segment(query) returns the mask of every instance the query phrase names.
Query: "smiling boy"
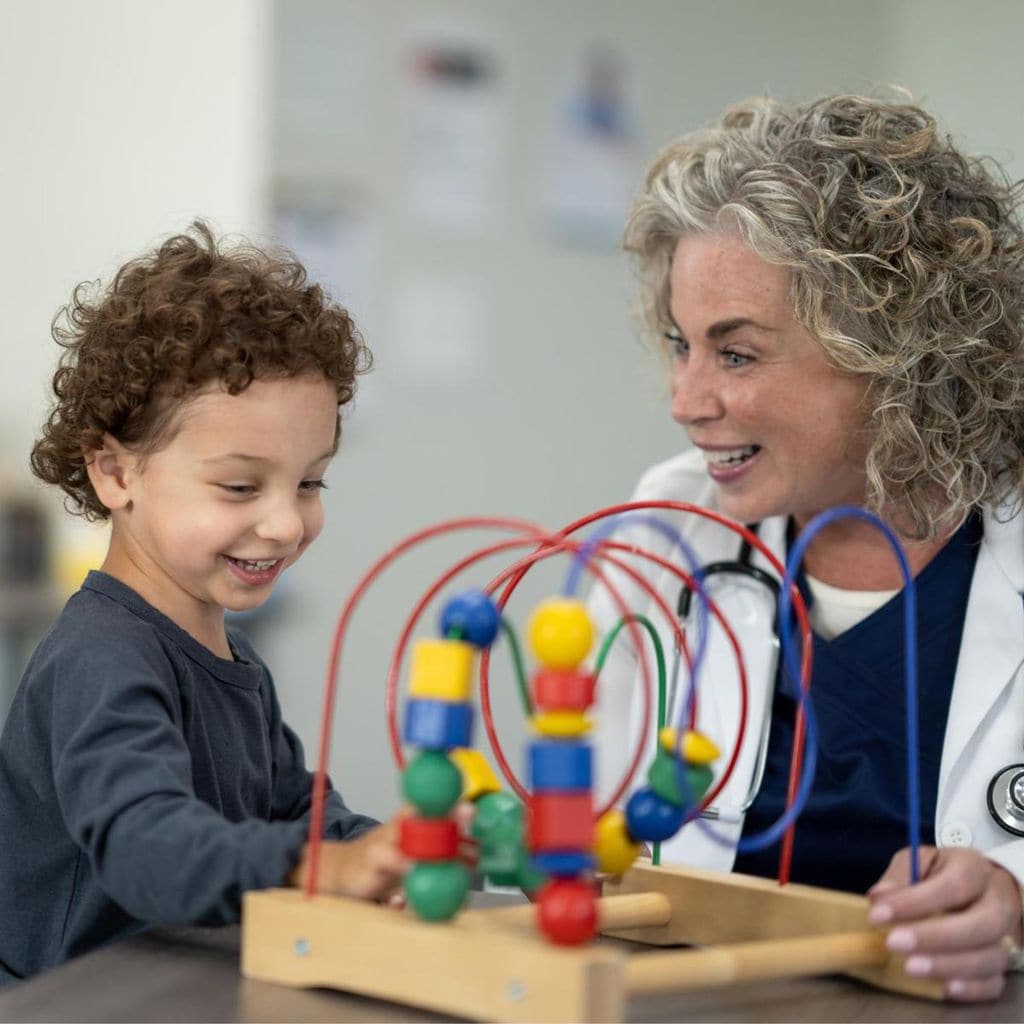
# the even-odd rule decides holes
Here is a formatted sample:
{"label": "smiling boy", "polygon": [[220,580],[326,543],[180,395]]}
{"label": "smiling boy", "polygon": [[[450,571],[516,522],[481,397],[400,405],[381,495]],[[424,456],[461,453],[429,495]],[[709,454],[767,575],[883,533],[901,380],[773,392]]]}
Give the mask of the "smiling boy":
{"label": "smiling boy", "polygon": [[[370,357],[345,310],[330,302],[293,259],[247,246],[221,247],[204,224],[123,267],[106,292],[93,299],[78,288],[55,337],[66,348],[53,382],[56,403],[31,458],[37,476],[64,489],[70,511],[111,522],[110,548],[101,570],[91,573],[32,655],[0,740],[0,984],[18,979],[152,924],[223,924],[238,920],[243,892],[302,880],[312,781],[298,737],[284,724],[270,673],[243,636],[225,626],[225,611],[252,609],[266,600],[279,576],[313,543],[323,526],[322,479],[339,443],[339,408],[351,399],[356,375]],[[321,853],[320,890],[383,900],[394,893],[405,866],[396,844],[396,828],[350,811],[336,792],[329,791],[325,817],[327,842]]]}

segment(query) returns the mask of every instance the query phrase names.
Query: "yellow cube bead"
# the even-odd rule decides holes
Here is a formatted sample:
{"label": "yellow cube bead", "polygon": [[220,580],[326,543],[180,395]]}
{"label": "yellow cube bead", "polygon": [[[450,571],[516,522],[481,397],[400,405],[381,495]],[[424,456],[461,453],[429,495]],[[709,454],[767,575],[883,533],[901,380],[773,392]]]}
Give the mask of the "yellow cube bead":
{"label": "yellow cube bead", "polygon": [[467,748],[455,748],[448,752],[449,759],[459,768],[463,779],[462,799],[473,801],[484,794],[501,791],[501,785],[487,760],[479,750]]}
{"label": "yellow cube bead", "polygon": [[612,809],[601,816],[596,825],[594,850],[596,857],[598,870],[611,875],[620,875],[632,865],[641,852],[641,844],[633,840],[629,835],[624,812],[618,809]]}
{"label": "yellow cube bead", "polygon": [[416,640],[413,651],[408,695],[415,698],[433,699],[453,703],[463,703],[469,701],[472,693],[475,647],[462,641],[430,638]]}
{"label": "yellow cube bead", "polygon": [[580,664],[588,654],[594,642],[594,627],[584,605],[579,601],[562,598],[554,598],[543,602],[534,612],[528,624],[528,639],[532,652],[545,667],[557,669],[570,669]]}
{"label": "yellow cube bead", "polygon": [[[713,762],[720,756],[720,752],[716,745],[702,733],[692,730],[687,730],[684,735],[683,742],[683,758],[685,762],[695,765],[704,765]],[[659,733],[659,741],[663,750],[674,755],[678,753],[677,731],[674,727],[666,726]]]}
{"label": "yellow cube bead", "polygon": [[584,735],[592,729],[592,722],[584,713],[575,711],[564,711],[556,710],[535,714],[531,720],[533,727],[543,735],[559,738],[569,738]]}

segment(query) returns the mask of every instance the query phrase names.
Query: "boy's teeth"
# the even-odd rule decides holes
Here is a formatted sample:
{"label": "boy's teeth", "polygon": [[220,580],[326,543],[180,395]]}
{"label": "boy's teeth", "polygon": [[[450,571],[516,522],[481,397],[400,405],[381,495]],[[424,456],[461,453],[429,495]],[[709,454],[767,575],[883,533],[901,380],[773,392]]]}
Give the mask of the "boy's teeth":
{"label": "boy's teeth", "polygon": [[703,455],[707,463],[718,466],[741,462],[750,457],[758,451],[758,446],[753,445],[728,450],[712,451],[704,450]]}
{"label": "boy's teeth", "polygon": [[248,571],[263,571],[273,566],[277,563],[277,559],[272,560],[250,561],[240,560],[240,564]]}

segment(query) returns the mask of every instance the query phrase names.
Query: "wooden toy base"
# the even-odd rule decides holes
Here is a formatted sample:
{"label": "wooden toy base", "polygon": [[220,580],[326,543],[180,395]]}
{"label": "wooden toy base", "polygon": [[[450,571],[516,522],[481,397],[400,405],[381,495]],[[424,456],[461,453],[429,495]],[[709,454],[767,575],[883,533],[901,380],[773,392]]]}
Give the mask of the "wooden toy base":
{"label": "wooden toy base", "polygon": [[609,884],[599,906],[603,933],[653,945],[696,944],[714,948],[632,953],[599,943],[572,949],[554,947],[536,933],[531,906],[466,911],[451,923],[435,924],[368,903],[323,894],[309,899],[296,889],[277,889],[245,894],[242,939],[242,972],[247,977],[299,987],[330,987],[480,1020],[620,1021],[630,994],[689,990],[762,979],[829,973],[849,974],[882,988],[932,999],[942,999],[942,985],[908,977],[902,960],[885,949],[885,932],[867,926],[867,899],[850,894],[738,875],[686,869],[642,866],[631,869],[617,884]]}

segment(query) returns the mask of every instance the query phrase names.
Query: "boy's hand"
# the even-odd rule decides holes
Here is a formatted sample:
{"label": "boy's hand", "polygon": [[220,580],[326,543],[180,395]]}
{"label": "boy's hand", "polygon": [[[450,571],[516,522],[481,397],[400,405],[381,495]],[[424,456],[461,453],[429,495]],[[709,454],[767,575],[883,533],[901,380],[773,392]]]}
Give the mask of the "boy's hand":
{"label": "boy's hand", "polygon": [[[393,905],[402,906],[400,886],[405,872],[410,865],[398,847],[398,817],[349,841],[336,841],[326,840],[321,844],[318,877],[318,890],[327,893],[371,900],[386,901]],[[300,861],[288,877],[288,884],[302,888],[308,879],[309,845],[303,849]]]}

